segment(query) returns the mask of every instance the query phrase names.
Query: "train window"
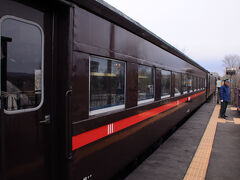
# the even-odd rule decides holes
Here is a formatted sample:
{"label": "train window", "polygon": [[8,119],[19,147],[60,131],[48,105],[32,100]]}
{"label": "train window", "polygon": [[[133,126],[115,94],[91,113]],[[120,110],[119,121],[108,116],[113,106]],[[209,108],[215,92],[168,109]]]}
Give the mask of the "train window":
{"label": "train window", "polygon": [[188,76],[189,75],[185,74],[183,76],[183,94],[186,94],[188,91]]}
{"label": "train window", "polygon": [[197,77],[197,90],[201,89],[200,88],[200,79],[201,78]]}
{"label": "train window", "polygon": [[174,76],[175,74],[174,80],[175,78],[175,94],[173,95],[177,96],[181,95],[181,73],[176,73],[175,71]]}
{"label": "train window", "polygon": [[2,93],[5,112],[9,114],[17,113],[36,110],[42,105],[43,101],[43,32],[41,28],[35,23],[10,16],[6,16],[1,19],[0,30],[1,28],[1,89]]}
{"label": "train window", "polygon": [[202,78],[202,89],[204,89],[204,78]]}
{"label": "train window", "polygon": [[199,76],[198,81],[198,88],[200,91],[201,87],[201,78]]}
{"label": "train window", "polygon": [[91,57],[90,60],[90,111],[89,115],[93,115],[113,110],[125,108],[125,62],[113,60],[97,57]]}
{"label": "train window", "polygon": [[140,65],[138,65],[138,104],[147,103],[145,102],[150,102],[154,101],[154,68],[146,66]]}
{"label": "train window", "polygon": [[201,91],[202,85],[202,78],[200,76],[199,81],[199,88]]}
{"label": "train window", "polygon": [[164,98],[170,97],[171,91],[171,73],[170,71],[162,70],[161,73],[161,96],[162,100]]}
{"label": "train window", "polygon": [[193,91],[196,91],[197,89],[197,77],[193,76]]}
{"label": "train window", "polygon": [[193,76],[189,75],[188,78],[188,89],[190,93],[193,91]]}

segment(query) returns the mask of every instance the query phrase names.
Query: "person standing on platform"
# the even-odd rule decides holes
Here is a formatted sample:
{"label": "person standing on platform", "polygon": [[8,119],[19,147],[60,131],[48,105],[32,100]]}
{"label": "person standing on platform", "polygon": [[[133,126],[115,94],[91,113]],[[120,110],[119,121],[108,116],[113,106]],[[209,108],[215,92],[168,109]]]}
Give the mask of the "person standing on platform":
{"label": "person standing on platform", "polygon": [[228,103],[230,102],[230,96],[229,83],[227,78],[226,80],[225,78],[224,83],[220,88],[220,97],[221,105],[220,114],[220,118],[226,118],[227,116],[225,115]]}

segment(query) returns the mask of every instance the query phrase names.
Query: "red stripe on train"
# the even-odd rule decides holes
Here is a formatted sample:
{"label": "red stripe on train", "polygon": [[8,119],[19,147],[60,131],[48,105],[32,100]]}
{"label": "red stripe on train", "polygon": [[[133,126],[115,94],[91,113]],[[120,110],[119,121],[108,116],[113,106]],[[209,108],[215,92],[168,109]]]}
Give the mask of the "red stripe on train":
{"label": "red stripe on train", "polygon": [[[77,135],[72,137],[72,150],[75,150],[86,145],[98,140],[102,138],[122,130],[154,116],[158,114],[174,107],[178,105],[187,101],[188,97],[186,97],[169,103],[153,109],[147,111],[139,114],[135,115],[129,117],[110,124],[91,130]],[[197,93],[193,95],[189,96],[192,99],[196,97],[205,93],[205,91],[199,93]]]}

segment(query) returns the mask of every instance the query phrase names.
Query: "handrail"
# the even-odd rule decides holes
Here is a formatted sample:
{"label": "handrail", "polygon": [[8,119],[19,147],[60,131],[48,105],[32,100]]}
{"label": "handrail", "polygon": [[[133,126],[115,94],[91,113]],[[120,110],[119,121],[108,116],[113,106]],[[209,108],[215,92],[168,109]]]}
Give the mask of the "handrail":
{"label": "handrail", "polygon": [[67,163],[67,177],[70,178],[71,176],[72,154],[72,133],[71,128],[72,130],[72,124],[70,116],[71,116],[70,111],[71,113],[71,101],[72,89],[70,89],[66,91],[65,96],[65,113],[66,117],[65,122],[65,138],[66,143],[65,150],[65,156]]}

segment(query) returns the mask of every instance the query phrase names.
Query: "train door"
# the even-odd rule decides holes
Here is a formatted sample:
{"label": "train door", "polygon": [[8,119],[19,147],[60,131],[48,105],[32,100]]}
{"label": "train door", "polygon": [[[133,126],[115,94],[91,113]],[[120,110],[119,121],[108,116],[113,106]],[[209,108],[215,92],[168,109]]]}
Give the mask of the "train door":
{"label": "train door", "polygon": [[1,56],[1,110],[0,118],[1,122],[1,169],[0,173],[1,179],[6,180],[21,179],[28,180],[49,179],[51,168],[51,137],[50,133],[51,123],[51,103],[50,96],[52,67],[51,38],[52,33],[51,26],[51,13],[34,8],[26,4],[8,0],[3,0],[0,4],[0,24]]}

